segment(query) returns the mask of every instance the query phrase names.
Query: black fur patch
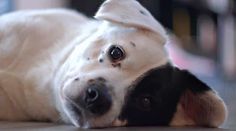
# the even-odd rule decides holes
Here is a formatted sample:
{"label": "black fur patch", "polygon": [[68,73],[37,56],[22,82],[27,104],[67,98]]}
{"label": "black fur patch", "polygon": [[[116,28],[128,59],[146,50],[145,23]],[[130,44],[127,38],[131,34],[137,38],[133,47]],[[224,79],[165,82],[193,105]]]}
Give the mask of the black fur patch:
{"label": "black fur patch", "polygon": [[187,71],[179,69],[170,65],[169,63],[165,65],[151,70],[146,73],[144,77],[140,78],[132,85],[131,89],[126,96],[126,101],[119,119],[123,120],[127,120],[129,126],[142,126],[167,125],[171,122],[172,118],[176,111],[176,107],[178,103],[181,96],[186,89],[190,89],[193,93],[201,93],[210,90],[210,88],[199,80],[194,76]]}

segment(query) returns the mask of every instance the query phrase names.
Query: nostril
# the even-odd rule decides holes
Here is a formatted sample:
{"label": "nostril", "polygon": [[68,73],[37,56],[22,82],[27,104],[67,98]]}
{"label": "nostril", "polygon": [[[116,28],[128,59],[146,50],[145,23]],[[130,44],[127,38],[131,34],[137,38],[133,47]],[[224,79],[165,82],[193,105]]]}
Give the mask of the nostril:
{"label": "nostril", "polygon": [[86,94],[86,101],[88,105],[91,104],[97,100],[99,96],[99,93],[97,89],[95,88],[88,88]]}

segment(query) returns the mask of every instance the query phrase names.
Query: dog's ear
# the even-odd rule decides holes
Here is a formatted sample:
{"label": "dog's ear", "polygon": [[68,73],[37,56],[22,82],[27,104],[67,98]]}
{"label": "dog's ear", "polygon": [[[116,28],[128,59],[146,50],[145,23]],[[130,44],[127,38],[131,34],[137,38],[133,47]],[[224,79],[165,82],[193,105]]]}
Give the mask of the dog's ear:
{"label": "dog's ear", "polygon": [[135,0],[106,0],[101,6],[95,16],[96,19],[109,21],[110,22],[121,24],[125,26],[129,26],[148,30],[153,32],[157,34],[163,44],[166,42],[167,38],[166,32],[160,23],[152,16],[148,10],[147,10]]}
{"label": "dog's ear", "polygon": [[176,126],[181,125],[197,125],[204,126],[217,127],[221,125],[224,121],[226,117],[227,113],[226,107],[224,103],[221,98],[217,95],[217,93],[210,88],[208,86],[193,75],[187,71],[177,69],[174,74],[174,83],[179,83],[176,85],[183,86],[185,89],[180,98],[180,100],[177,108],[177,112],[176,112],[171,124]]}

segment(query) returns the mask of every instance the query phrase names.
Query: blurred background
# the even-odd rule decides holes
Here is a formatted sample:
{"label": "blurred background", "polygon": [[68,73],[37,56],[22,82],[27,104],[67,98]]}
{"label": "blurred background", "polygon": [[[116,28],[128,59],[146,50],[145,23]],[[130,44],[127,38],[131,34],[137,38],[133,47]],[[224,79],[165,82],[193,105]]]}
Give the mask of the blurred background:
{"label": "blurred background", "polygon": [[[226,102],[229,110],[229,118],[223,127],[232,127],[236,129],[236,102],[233,100],[236,99],[236,0],[137,0],[150,11],[158,21],[167,28],[170,36],[170,40],[166,47],[170,51],[170,55],[176,65],[182,68],[187,69],[199,76],[199,78],[208,83],[212,87],[217,90]],[[66,8],[75,9],[82,12],[88,16],[92,17],[97,10],[99,6],[104,0],[33,0],[0,0],[0,14],[18,10],[33,9],[60,8]]]}

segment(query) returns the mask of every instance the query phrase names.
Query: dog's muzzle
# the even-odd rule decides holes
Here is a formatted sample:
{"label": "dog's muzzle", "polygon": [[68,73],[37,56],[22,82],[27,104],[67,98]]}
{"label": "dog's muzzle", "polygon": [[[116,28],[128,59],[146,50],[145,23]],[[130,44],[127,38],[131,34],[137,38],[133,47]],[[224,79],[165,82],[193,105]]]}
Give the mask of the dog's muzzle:
{"label": "dog's muzzle", "polygon": [[81,115],[81,112],[83,112],[85,116],[100,116],[108,112],[112,104],[112,99],[107,86],[106,85],[104,81],[98,79],[96,80],[90,80],[84,90],[76,97],[72,99],[72,108],[74,112]]}
{"label": "dog's muzzle", "polygon": [[109,94],[106,86],[102,84],[98,84],[94,83],[96,84],[89,85],[82,98],[83,98],[83,102],[78,104],[82,105],[81,106],[91,113],[97,115],[101,115],[105,113],[110,109],[111,105],[111,96]]}

